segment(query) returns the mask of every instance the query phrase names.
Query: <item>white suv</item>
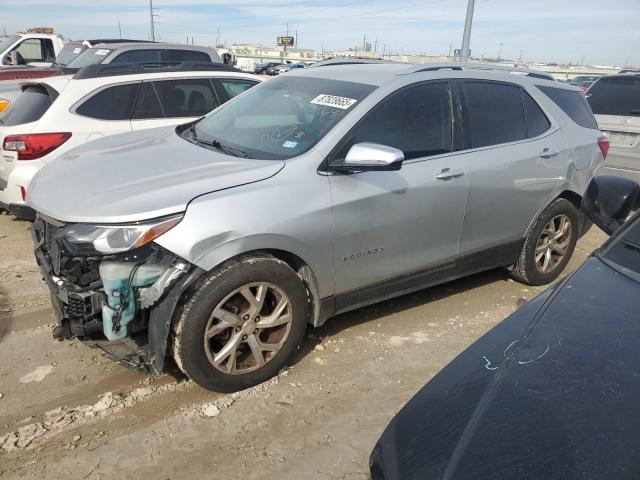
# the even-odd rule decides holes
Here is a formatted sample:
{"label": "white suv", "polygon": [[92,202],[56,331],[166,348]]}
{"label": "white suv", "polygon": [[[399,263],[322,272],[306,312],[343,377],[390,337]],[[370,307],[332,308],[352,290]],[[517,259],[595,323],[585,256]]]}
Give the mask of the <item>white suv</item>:
{"label": "white suv", "polygon": [[261,78],[218,64],[182,64],[150,70],[141,65],[120,64],[116,65],[95,65],[84,68],[74,76],[59,76],[41,79],[23,85],[23,92],[9,108],[0,115],[0,205],[20,218],[33,218],[33,212],[25,203],[27,189],[32,176],[51,160],[79,145],[109,135],[156,127],[185,123],[199,118],[231,98],[260,82]]}

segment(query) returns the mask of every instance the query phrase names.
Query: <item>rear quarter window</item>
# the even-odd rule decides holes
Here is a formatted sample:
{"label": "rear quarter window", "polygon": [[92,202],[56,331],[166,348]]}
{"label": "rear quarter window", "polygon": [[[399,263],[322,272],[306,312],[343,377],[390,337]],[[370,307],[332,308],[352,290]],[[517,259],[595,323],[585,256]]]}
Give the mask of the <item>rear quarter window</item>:
{"label": "rear quarter window", "polygon": [[537,88],[543,92],[550,99],[568,116],[577,124],[583,127],[593,129],[598,129],[597,123],[589,105],[583,93],[578,91],[538,85]]}
{"label": "rear quarter window", "polygon": [[640,76],[626,76],[624,77],[615,77],[603,78],[597,81],[588,91],[589,96],[588,101],[594,114],[625,116],[640,116]]}
{"label": "rear quarter window", "polygon": [[7,110],[0,114],[0,125],[11,126],[34,122],[40,119],[52,104],[54,100],[44,87],[34,86],[30,86],[23,91],[10,106]]}
{"label": "rear quarter window", "polygon": [[127,84],[118,85],[106,88],[93,95],[76,108],[75,113],[88,117],[103,120],[129,120],[131,116],[132,111],[140,83],[136,82]]}

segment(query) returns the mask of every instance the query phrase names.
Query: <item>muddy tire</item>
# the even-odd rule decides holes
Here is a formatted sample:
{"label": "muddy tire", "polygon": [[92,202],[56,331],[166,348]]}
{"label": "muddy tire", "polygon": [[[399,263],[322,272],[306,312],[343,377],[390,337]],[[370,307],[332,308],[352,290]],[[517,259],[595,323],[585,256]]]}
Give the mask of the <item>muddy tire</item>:
{"label": "muddy tire", "polygon": [[568,263],[575,248],[576,243],[583,226],[579,213],[572,203],[564,199],[557,199],[540,215],[530,230],[525,240],[518,262],[510,268],[510,272],[516,280],[529,285],[541,285],[549,283],[556,279]]}
{"label": "muddy tire", "polygon": [[237,260],[209,273],[207,277],[190,295],[178,312],[172,327],[172,350],[177,366],[191,379],[204,388],[221,392],[231,392],[254,386],[276,375],[300,344],[306,328],[309,306],[307,291],[298,275],[286,263],[271,257],[250,257]]}

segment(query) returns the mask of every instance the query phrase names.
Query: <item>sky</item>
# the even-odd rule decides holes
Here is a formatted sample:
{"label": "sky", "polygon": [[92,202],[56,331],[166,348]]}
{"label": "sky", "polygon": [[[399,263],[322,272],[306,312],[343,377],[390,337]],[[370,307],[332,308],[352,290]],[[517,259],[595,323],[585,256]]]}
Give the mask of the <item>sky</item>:
{"label": "sky", "polygon": [[[188,38],[201,45],[215,45],[219,29],[221,41],[227,43],[260,43],[273,47],[277,36],[286,34],[288,22],[290,35],[298,34],[298,47],[329,50],[361,48],[364,37],[381,52],[391,49],[393,53],[443,55],[460,46],[467,6],[467,0],[296,0],[188,0],[181,2],[154,0],[154,8],[157,15],[156,36],[163,41],[184,43]],[[640,65],[640,0],[476,0],[470,52],[475,57],[498,57],[535,62],[584,63],[594,65]],[[3,0],[0,4],[0,27],[9,33],[35,26],[51,26],[70,39],[119,37],[119,23],[124,38],[148,39],[150,27],[148,0],[102,0],[98,2],[71,0]]]}

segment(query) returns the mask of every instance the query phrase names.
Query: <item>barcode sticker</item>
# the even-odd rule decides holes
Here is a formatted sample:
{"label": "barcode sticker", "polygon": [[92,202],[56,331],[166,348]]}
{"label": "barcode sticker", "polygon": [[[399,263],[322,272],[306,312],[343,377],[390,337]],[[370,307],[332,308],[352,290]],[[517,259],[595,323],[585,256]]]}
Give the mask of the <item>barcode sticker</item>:
{"label": "barcode sticker", "polygon": [[320,105],[333,107],[341,109],[347,109],[357,102],[357,100],[345,97],[324,94],[320,94],[309,103]]}

